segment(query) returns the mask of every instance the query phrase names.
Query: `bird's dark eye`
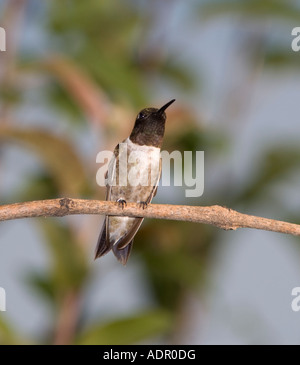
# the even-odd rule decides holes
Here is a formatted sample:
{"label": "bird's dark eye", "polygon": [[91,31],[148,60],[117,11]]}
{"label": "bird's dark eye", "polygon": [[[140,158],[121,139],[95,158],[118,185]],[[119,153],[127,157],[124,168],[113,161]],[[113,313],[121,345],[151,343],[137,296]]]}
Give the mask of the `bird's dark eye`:
{"label": "bird's dark eye", "polygon": [[137,117],[137,119],[142,119],[146,117],[146,114],[144,112],[140,112]]}

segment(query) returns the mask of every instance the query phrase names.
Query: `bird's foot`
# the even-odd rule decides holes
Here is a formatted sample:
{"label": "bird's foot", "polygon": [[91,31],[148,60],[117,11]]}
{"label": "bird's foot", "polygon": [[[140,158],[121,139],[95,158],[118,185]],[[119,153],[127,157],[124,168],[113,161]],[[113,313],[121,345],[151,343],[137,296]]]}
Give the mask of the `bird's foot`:
{"label": "bird's foot", "polygon": [[121,198],[117,200],[118,205],[123,209],[127,206],[127,204],[126,200],[125,200]]}
{"label": "bird's foot", "polygon": [[146,209],[148,205],[148,202],[142,201],[138,203],[139,207],[143,209]]}

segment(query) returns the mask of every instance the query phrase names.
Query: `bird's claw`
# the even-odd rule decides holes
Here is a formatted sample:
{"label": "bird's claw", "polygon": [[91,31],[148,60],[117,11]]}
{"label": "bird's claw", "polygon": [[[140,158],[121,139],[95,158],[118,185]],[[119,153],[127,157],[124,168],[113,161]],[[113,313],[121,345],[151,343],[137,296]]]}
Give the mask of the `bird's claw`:
{"label": "bird's claw", "polygon": [[138,203],[139,207],[143,209],[146,209],[148,205],[148,203],[143,201],[142,201]]}
{"label": "bird's claw", "polygon": [[122,199],[118,199],[117,202],[119,206],[123,209],[127,206],[127,204],[126,200]]}

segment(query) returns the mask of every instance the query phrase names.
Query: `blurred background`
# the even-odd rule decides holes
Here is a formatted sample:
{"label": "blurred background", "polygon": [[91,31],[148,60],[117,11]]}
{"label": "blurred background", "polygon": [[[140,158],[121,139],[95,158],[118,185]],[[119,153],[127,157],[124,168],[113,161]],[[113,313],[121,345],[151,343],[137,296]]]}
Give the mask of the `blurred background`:
{"label": "blurred background", "polygon": [[[300,223],[300,152],[299,137],[300,53],[291,51],[292,29],[300,24],[300,6],[298,1],[276,0],[153,1],[133,0],[100,1],[50,0],[0,0],[0,26],[6,29],[6,52],[0,52],[0,188],[1,204],[66,196],[90,199],[104,199],[105,189],[96,185],[96,154],[102,150],[109,150],[129,135],[136,115],[143,107],[158,107],[175,97],[177,102],[169,108],[163,150],[205,151],[205,194],[199,198],[185,198],[184,187],[160,188],[153,202],[194,205],[223,205],[250,214]],[[0,226],[0,286],[6,290],[6,312],[0,312],[0,344],[300,344],[300,313],[291,310],[292,289],[300,285],[299,238],[268,232],[251,230],[223,231],[206,225],[158,220],[145,220],[136,237],[133,252],[126,267],[122,267],[111,253],[96,261],[92,258],[103,218],[99,216],[72,216],[74,217],[30,219],[2,222]]]}

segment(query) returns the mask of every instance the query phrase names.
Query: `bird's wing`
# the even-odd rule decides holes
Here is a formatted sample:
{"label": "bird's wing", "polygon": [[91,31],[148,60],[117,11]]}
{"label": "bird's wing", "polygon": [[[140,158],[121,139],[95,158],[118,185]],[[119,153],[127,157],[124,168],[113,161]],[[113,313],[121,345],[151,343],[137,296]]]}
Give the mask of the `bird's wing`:
{"label": "bird's wing", "polygon": [[[100,257],[104,255],[110,251],[112,247],[110,245],[107,233],[108,229],[108,219],[106,215],[97,243],[95,253],[95,259]],[[108,167],[108,171],[107,171],[105,176],[106,188],[106,200],[109,201],[110,199],[111,194],[112,184],[115,178],[117,160],[116,151],[118,147],[118,145],[116,148],[113,156],[109,163]]]}
{"label": "bird's wing", "polygon": [[161,177],[162,165],[162,161],[160,158],[159,165],[159,170],[157,178],[156,183],[153,187],[152,191],[148,198],[147,203],[150,203],[152,201],[153,197],[157,196],[156,195],[159,182],[159,181]]}

